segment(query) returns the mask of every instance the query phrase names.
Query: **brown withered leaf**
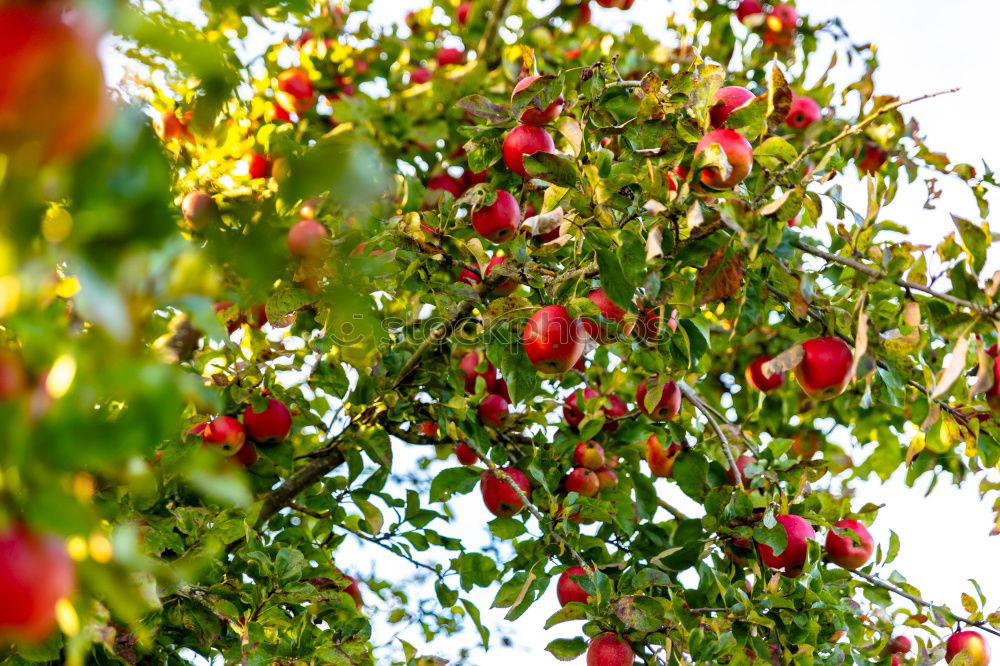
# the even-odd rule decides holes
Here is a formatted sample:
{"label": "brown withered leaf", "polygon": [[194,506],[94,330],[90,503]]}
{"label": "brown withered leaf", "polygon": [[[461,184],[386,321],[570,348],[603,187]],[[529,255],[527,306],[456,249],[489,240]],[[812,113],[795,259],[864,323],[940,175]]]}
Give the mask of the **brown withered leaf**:
{"label": "brown withered leaf", "polygon": [[765,376],[769,377],[777,373],[782,373],[790,371],[800,364],[804,356],[804,351],[801,344],[796,344],[782,352],[761,366],[761,370]]}
{"label": "brown withered leaf", "polygon": [[662,245],[663,232],[661,225],[655,225],[650,231],[646,243],[646,262],[648,263],[655,259],[663,256]]}
{"label": "brown withered leaf", "polygon": [[744,269],[742,253],[731,253],[728,247],[721,247],[710,256],[704,267],[698,274],[695,289],[699,303],[703,305],[711,302],[728,300],[738,294],[742,285]]}
{"label": "brown withered leaf", "polygon": [[942,371],[932,392],[929,397],[932,399],[936,398],[946,393],[958,377],[963,374],[965,367],[969,341],[967,335],[962,335],[957,341],[952,351],[952,354],[948,364]]}
{"label": "brown withered leaf", "polygon": [[992,388],[995,382],[994,374],[993,370],[994,366],[994,359],[986,352],[986,348],[982,340],[977,340],[977,356],[978,368],[974,385],[970,388],[969,399],[970,401],[974,400],[976,396],[987,391]]}
{"label": "brown withered leaf", "polygon": [[856,379],[859,362],[867,351],[868,341],[868,315],[863,309],[859,314],[858,318],[853,361],[852,368],[848,381],[852,381]]}

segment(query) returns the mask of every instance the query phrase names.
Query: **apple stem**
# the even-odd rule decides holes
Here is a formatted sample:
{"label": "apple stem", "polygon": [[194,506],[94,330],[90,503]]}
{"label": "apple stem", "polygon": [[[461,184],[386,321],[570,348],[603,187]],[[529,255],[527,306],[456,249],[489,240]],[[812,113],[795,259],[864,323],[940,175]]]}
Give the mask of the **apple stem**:
{"label": "apple stem", "polygon": [[745,489],[742,476],[727,437],[720,427],[709,409],[693,391],[692,389],[682,382],[678,382],[677,384],[682,394],[706,419],[712,429],[719,438],[731,472],[736,482],[736,484],[741,490]]}

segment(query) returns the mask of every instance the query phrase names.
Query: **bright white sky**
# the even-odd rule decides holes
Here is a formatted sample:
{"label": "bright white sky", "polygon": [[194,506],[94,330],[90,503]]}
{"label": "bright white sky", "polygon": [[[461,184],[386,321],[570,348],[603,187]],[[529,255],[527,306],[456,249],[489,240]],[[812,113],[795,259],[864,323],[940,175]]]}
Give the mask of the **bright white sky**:
{"label": "bright white sky", "polygon": [[[979,167],[983,158],[1000,168],[1000,135],[995,126],[996,109],[1000,106],[995,69],[1000,60],[1000,42],[993,33],[1000,22],[1000,3],[971,0],[951,0],[946,7],[936,0],[837,0],[798,0],[799,12],[816,20],[837,12],[856,43],[877,42],[881,66],[876,81],[879,92],[907,98],[960,85],[961,92],[926,101],[904,110],[917,116],[932,149],[948,152],[953,161],[964,161]],[[886,504],[872,530],[877,542],[887,545],[889,528],[899,533],[903,547],[895,565],[927,598],[960,609],[959,597],[962,591],[973,592],[966,579],[977,578],[994,609],[1000,606],[1000,541],[988,536],[993,520],[991,506],[980,501],[974,482],[958,489],[942,480],[930,498],[922,497],[928,481],[922,480],[918,489],[907,489],[898,477],[886,484],[857,483],[857,505],[869,502]],[[546,632],[541,629],[545,619],[558,608],[553,585],[542,600],[515,623],[504,622],[502,610],[489,610],[495,590],[472,594],[482,612],[484,623],[494,629],[489,653],[476,649],[478,637],[471,625],[462,634],[425,644],[418,626],[389,625],[385,620],[389,607],[380,608],[374,593],[364,590],[374,627],[373,642],[377,645],[406,640],[425,653],[456,660],[462,650],[470,649],[469,661],[480,666],[506,666],[515,659],[526,665],[558,663],[542,649],[551,639],[579,635],[579,623],[564,623]],[[891,218],[908,226],[915,241],[933,244],[952,231],[949,211],[978,220],[975,203],[964,187],[947,185],[937,210],[923,210],[925,188],[919,183],[902,191],[888,213]],[[346,572],[395,581],[413,580],[415,572],[408,563],[374,547],[362,548],[350,538],[338,554],[337,562]],[[663,34],[667,13],[688,11],[690,1],[639,0],[629,13],[602,9],[592,2],[595,23],[607,28],[634,21],[653,34]],[[491,518],[475,494],[454,503],[458,518],[450,524],[432,523],[443,534],[464,538],[469,547],[488,544],[487,521]],[[372,14],[380,22],[400,22],[405,12],[423,5],[419,0],[375,0]],[[699,512],[669,481],[657,482],[664,498],[693,515]],[[397,473],[414,468],[419,452],[401,445],[395,447]],[[845,200],[864,210],[864,188],[846,187]],[[544,11],[552,6],[552,0],[534,3]],[[991,637],[994,654],[1000,654],[1000,642]],[[511,648],[500,645],[503,636],[510,637]],[[434,598],[428,584],[427,598]]]}

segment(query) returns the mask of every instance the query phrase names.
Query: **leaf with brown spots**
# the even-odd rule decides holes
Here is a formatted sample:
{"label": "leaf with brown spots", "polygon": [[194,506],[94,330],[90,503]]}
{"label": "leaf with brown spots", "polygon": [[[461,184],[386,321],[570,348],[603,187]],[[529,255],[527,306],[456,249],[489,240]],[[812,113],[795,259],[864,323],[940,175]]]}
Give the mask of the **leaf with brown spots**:
{"label": "leaf with brown spots", "polygon": [[703,269],[699,272],[695,289],[699,303],[704,305],[716,301],[722,301],[730,299],[739,293],[742,283],[744,270],[742,257],[740,253],[731,253],[729,248],[723,247],[715,251],[708,259]]}

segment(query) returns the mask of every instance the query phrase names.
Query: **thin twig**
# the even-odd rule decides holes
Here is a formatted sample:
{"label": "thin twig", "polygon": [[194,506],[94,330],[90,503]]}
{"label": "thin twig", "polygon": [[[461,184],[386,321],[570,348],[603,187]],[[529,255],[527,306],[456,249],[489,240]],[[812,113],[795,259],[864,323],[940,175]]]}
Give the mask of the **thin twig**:
{"label": "thin twig", "polygon": [[342,529],[359,539],[374,544],[409,562],[416,567],[425,569],[432,573],[441,581],[445,576],[444,572],[438,568],[419,561],[404,553],[399,552],[379,539],[354,530],[338,523],[335,527]]}
{"label": "thin twig", "polygon": [[727,437],[720,427],[711,412],[694,392],[692,389],[682,382],[678,382],[678,386],[682,394],[707,420],[710,426],[719,438],[722,444],[723,450],[728,462],[729,468],[737,485],[741,490],[744,489],[743,479]]}
{"label": "thin twig", "polygon": [[685,514],[670,504],[663,500],[658,498],[657,500],[658,506],[659,506],[665,509],[674,516],[675,519],[680,520],[687,520],[688,518]]}

